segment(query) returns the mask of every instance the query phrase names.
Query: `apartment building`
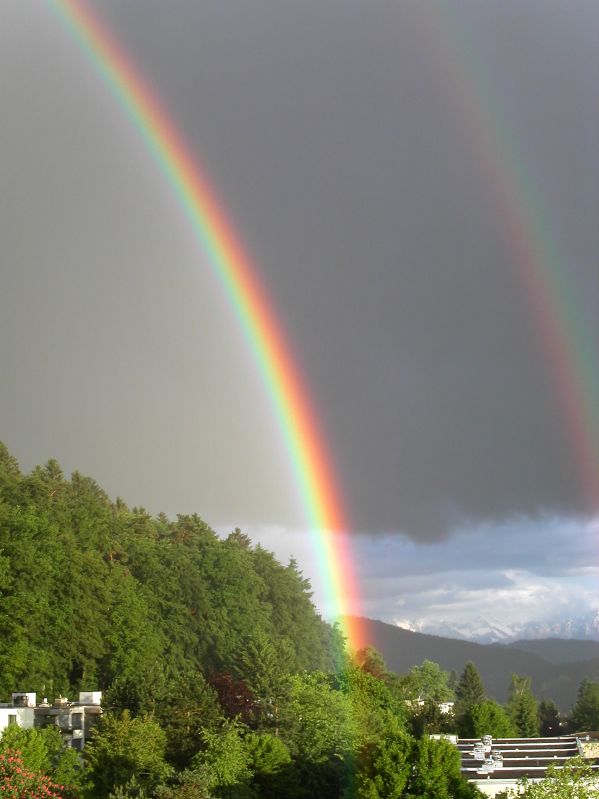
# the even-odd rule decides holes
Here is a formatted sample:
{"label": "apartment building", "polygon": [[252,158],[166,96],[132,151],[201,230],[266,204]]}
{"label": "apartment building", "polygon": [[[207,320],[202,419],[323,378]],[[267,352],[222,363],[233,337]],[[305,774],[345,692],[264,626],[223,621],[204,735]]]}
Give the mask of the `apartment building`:
{"label": "apartment building", "polygon": [[13,692],[10,703],[0,704],[0,732],[9,725],[16,724],[24,729],[54,727],[58,729],[66,746],[82,750],[94,726],[102,715],[101,701],[102,691],[92,691],[90,692],[80,692],[78,701],[71,701],[67,698],[60,696],[50,703],[46,697],[38,705],[36,694],[31,692]]}

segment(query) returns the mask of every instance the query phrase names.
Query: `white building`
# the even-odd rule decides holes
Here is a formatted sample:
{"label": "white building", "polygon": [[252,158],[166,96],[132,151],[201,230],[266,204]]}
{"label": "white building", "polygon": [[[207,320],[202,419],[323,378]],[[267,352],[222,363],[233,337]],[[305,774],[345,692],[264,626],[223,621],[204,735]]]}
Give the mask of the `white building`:
{"label": "white building", "polygon": [[73,702],[62,696],[57,697],[51,705],[45,697],[42,702],[37,705],[35,693],[13,693],[11,703],[0,704],[0,735],[6,727],[15,724],[25,729],[53,726],[57,727],[62,736],[65,745],[81,750],[102,713],[101,701],[102,691],[80,692],[79,701]]}
{"label": "white building", "polygon": [[12,695],[11,703],[4,703],[0,704],[0,733],[8,726],[15,724],[22,728],[32,728],[34,725],[34,718],[36,702],[36,694],[31,692],[25,693],[13,692]]}

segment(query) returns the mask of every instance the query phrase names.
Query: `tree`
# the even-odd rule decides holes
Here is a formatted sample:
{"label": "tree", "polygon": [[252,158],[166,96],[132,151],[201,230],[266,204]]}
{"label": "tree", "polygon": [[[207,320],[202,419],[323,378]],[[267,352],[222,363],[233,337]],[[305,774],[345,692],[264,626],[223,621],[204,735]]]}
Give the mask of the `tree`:
{"label": "tree", "polygon": [[521,737],[535,737],[539,735],[539,721],[537,709],[537,703],[531,689],[531,678],[513,674],[511,679],[510,692],[507,705],[507,712]]}
{"label": "tree", "polygon": [[425,699],[421,704],[416,704],[412,706],[409,718],[410,730],[415,737],[419,738],[425,735],[440,733],[455,733],[455,720],[453,714],[442,712],[439,703]]}
{"label": "tree", "polygon": [[44,775],[26,768],[20,755],[17,751],[8,749],[0,753],[0,799],[43,799],[70,799],[71,793],[65,786],[55,783]]}
{"label": "tree", "polygon": [[515,737],[517,733],[514,724],[504,709],[498,704],[491,700],[485,700],[471,706],[465,718],[464,726],[467,726],[468,733],[465,737],[481,737],[484,735],[491,735],[495,738]]}
{"label": "tree", "polygon": [[17,459],[11,454],[3,442],[0,441],[0,495],[7,496],[16,485],[22,477]]}
{"label": "tree", "polygon": [[106,797],[118,786],[124,786],[133,779],[141,789],[151,792],[172,772],[165,759],[166,745],[166,735],[156,722],[150,717],[133,718],[126,709],[121,715],[107,714],[93,731],[91,740],[84,749],[85,773],[91,784],[90,794],[94,799]]}
{"label": "tree", "polygon": [[412,771],[412,753],[414,744],[413,739],[401,732],[389,732],[361,748],[357,760],[356,786],[358,799],[400,799],[404,796],[406,787]]}
{"label": "tree", "polygon": [[250,754],[244,743],[241,733],[241,726],[235,721],[231,722],[226,720],[218,731],[203,730],[201,734],[204,747],[193,759],[192,764],[193,769],[210,789],[218,789],[221,796],[221,790],[245,783],[250,779],[252,775]]}
{"label": "tree", "polygon": [[30,772],[46,776],[52,779],[54,783],[65,786],[74,791],[78,791],[81,786],[81,767],[76,750],[64,747],[61,734],[55,726],[42,729],[31,728],[25,729],[17,725],[11,725],[5,728],[0,739],[0,752],[12,751],[18,752],[23,767]]}
{"label": "tree", "polygon": [[293,675],[288,678],[285,692],[286,698],[281,710],[281,736],[288,746],[292,755],[300,757],[313,763],[318,763],[331,757],[342,758],[346,752],[351,750],[355,734],[352,724],[352,711],[350,698],[331,687],[328,676],[319,672],[309,674]]}
{"label": "tree", "polygon": [[544,699],[539,703],[538,710],[541,736],[546,737],[561,735],[561,724],[559,711],[554,701],[550,699]]}
{"label": "tree", "polygon": [[238,679],[227,673],[216,673],[210,677],[209,684],[215,692],[224,715],[231,720],[237,717],[245,724],[251,726],[259,716],[260,710],[260,705],[253,692],[249,689],[244,680]]}
{"label": "tree", "polygon": [[379,679],[358,667],[350,666],[336,676],[334,684],[346,695],[351,705],[352,721],[356,736],[354,747],[358,748],[367,743],[375,742],[382,736],[392,732],[399,732],[405,730],[405,703],[400,697],[395,695],[386,679]]}
{"label": "tree", "polygon": [[289,750],[281,738],[267,733],[248,733],[243,740],[249,757],[249,764],[253,775],[252,782],[257,788],[261,799],[277,799],[288,794],[289,788],[289,774],[292,761]]}
{"label": "tree", "polygon": [[416,742],[414,749],[412,770],[408,785],[407,796],[411,799],[421,798],[432,799],[463,799],[480,795],[478,791],[463,779],[460,772],[460,752],[448,741],[423,738]]}
{"label": "tree", "polygon": [[184,670],[167,680],[161,699],[156,708],[156,717],[167,736],[167,758],[171,763],[180,768],[188,766],[191,760],[201,747],[201,731],[207,728],[216,730],[223,721],[223,712],[214,689],[206,681],[200,671]]}
{"label": "tree", "polygon": [[15,724],[5,728],[0,739],[0,750],[5,751],[10,750],[19,751],[24,767],[32,772],[38,772],[48,776],[51,772],[53,755],[62,749],[62,739],[57,729],[48,728],[47,730],[25,729]]}
{"label": "tree", "polygon": [[469,714],[472,707],[477,704],[482,702],[486,698],[484,686],[479,673],[474,663],[468,662],[463,671],[458,682],[455,690],[456,702],[454,708],[454,713],[459,732],[464,737],[471,737],[471,720]]}
{"label": "tree", "polygon": [[574,728],[579,731],[588,730],[594,730],[599,728],[599,683],[584,679],[579,686],[576,702],[572,709],[571,717],[571,721]]}
{"label": "tree", "polygon": [[438,664],[425,659],[420,666],[414,666],[402,681],[407,698],[412,700],[421,699],[439,703],[453,699],[453,693],[449,686],[449,673],[442,670]]}
{"label": "tree", "polygon": [[258,629],[250,635],[246,637],[236,658],[235,669],[238,675],[258,698],[266,702],[271,702],[280,695],[282,688],[282,680],[287,671],[288,660],[290,655],[286,644],[277,648],[269,636],[262,629]]}
{"label": "tree", "polygon": [[370,674],[374,677],[381,680],[388,676],[388,669],[385,661],[381,653],[372,646],[368,646],[357,651],[354,658],[357,666],[363,671]]}

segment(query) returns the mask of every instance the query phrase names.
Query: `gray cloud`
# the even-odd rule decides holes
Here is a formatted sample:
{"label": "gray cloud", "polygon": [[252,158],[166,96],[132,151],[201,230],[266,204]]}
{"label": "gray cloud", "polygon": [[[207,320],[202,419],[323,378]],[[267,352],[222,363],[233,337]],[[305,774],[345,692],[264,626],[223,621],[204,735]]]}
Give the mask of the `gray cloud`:
{"label": "gray cloud", "polygon": [[[148,0],[141,6],[106,0],[96,4],[178,120],[204,162],[261,271],[302,363],[340,475],[354,529],[435,541],[468,522],[585,512],[579,480],[545,357],[510,245],[437,54],[414,4],[339,2],[162,3]],[[95,475],[111,491],[154,510],[198,511],[214,524],[276,524],[298,528],[304,520],[280,433],[273,425],[271,406],[224,298],[165,184],[130,125],[55,19],[42,15],[33,27],[28,3],[13,3],[0,49],[2,107],[7,109],[0,150],[2,266],[0,355],[6,384],[0,434],[28,466],[50,456]],[[514,136],[527,176],[541,195],[579,313],[598,335],[597,292],[599,160],[596,151],[597,7],[589,0],[571,9],[554,2],[447,3],[459,43],[486,78],[491,100]],[[480,551],[492,551],[497,563],[541,562],[547,577],[572,552],[563,542],[546,554],[534,530],[528,530],[536,549],[514,537],[510,555],[492,538],[493,525],[479,528]],[[414,571],[438,568],[438,548],[411,561]],[[459,548],[462,561],[477,560],[469,549]],[[407,539],[398,538],[398,564]]]}
{"label": "gray cloud", "polygon": [[[350,608],[353,612],[390,622],[436,624],[440,623],[471,624],[480,618],[506,625],[581,617],[598,607],[597,596],[599,569],[596,565],[597,522],[584,523],[575,519],[548,519],[538,522],[522,519],[487,527],[463,528],[444,541],[418,542],[406,536],[382,536],[356,535],[351,547],[358,570],[358,584],[354,588],[358,603]],[[275,528],[252,528],[251,536],[284,559],[294,555],[312,582],[315,600],[326,615],[328,574],[319,574],[314,565],[314,545],[309,535]]]}

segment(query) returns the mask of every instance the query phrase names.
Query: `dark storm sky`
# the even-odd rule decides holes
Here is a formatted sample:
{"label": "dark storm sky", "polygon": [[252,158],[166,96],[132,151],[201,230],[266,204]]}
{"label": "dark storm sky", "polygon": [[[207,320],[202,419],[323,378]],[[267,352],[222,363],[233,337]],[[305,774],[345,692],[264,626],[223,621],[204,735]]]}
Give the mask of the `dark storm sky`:
{"label": "dark storm sky", "polygon": [[[579,478],[546,358],[511,245],[453,84],[462,68],[486,95],[470,98],[481,119],[491,107],[520,161],[523,184],[531,186],[555,240],[563,275],[598,354],[599,68],[599,8],[590,0],[425,3],[330,0],[220,2],[100,0],[93,5],[153,86],[202,162],[257,266],[294,346],[328,439],[355,532],[402,534],[417,542],[443,539],[462,526],[482,523],[491,538],[495,524],[512,518],[586,515]],[[214,525],[302,527],[303,517],[279,431],[273,425],[270,403],[231,313],[163,177],[125,116],[47,5],[7,0],[0,29],[0,144],[2,276],[0,299],[0,356],[3,374],[0,435],[27,468],[50,457],[93,475],[111,492],[156,511],[197,511]]]}

